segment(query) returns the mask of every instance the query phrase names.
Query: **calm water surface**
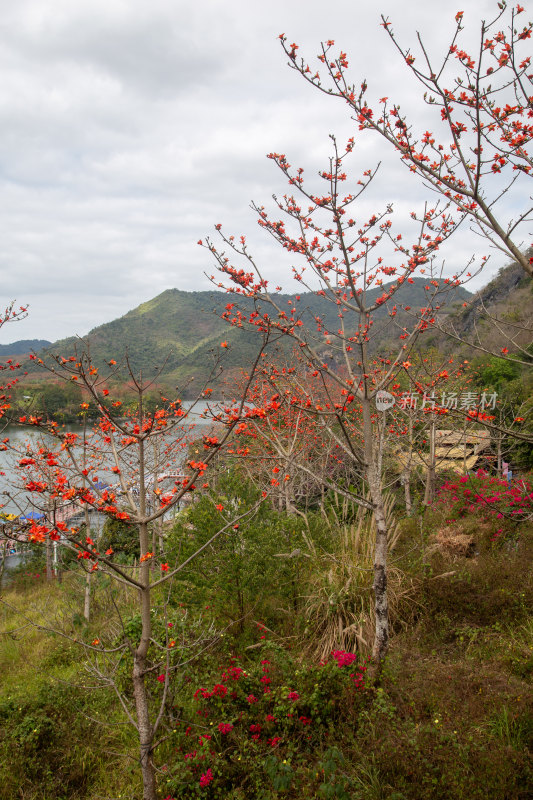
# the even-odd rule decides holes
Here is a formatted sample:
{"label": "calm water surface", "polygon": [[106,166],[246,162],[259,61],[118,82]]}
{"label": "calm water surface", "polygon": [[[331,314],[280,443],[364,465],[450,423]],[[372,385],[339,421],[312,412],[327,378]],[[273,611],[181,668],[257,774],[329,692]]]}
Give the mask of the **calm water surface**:
{"label": "calm water surface", "polygon": [[[29,510],[31,506],[31,495],[21,489],[22,484],[20,471],[15,468],[21,456],[9,450],[0,452],[0,504],[4,512],[20,514],[23,509]],[[9,437],[9,444],[18,451],[24,450],[28,444],[32,447],[43,441],[49,441],[51,450],[57,445],[54,439],[37,430],[20,426],[9,425],[2,431],[1,439]],[[187,439],[191,440],[199,436],[204,428],[211,425],[210,420],[201,420],[200,415],[206,410],[206,405],[198,403],[191,414],[190,423],[186,431]],[[107,467],[105,462],[98,468],[99,479],[107,483],[114,483],[117,478],[111,474],[110,468],[114,462],[108,460]],[[169,468],[175,469],[182,463],[183,455],[183,448],[172,455],[172,463],[168,463]],[[173,440],[184,437],[183,430],[170,435],[161,437],[160,441],[166,446],[171,445]],[[62,429],[79,435],[83,435],[83,427],[73,424],[64,425]],[[82,447],[74,449],[80,459],[82,452]],[[191,405],[184,402],[183,406],[186,410]],[[90,424],[86,429],[90,431]]]}

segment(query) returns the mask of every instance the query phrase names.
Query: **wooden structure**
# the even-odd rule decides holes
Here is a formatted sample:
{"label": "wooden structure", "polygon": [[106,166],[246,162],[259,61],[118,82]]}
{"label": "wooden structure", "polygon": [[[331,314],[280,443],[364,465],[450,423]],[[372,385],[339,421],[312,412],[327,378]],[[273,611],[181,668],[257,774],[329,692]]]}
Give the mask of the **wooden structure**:
{"label": "wooden structure", "polygon": [[[490,430],[482,428],[474,430],[461,431],[448,429],[435,429],[434,449],[435,467],[436,471],[445,471],[450,470],[463,474],[480,465],[480,461],[486,457],[491,444]],[[420,455],[415,451],[410,454],[403,450],[396,453],[402,472],[409,464],[411,468],[421,467],[426,470],[430,460],[430,453]]]}

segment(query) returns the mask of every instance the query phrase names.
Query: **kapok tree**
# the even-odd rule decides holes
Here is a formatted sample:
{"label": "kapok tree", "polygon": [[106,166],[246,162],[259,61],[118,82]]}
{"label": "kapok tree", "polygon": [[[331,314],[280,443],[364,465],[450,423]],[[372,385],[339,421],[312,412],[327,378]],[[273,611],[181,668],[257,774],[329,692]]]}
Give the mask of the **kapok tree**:
{"label": "kapok tree", "polygon": [[[7,361],[0,363],[0,373],[4,373],[4,379],[0,387],[0,419],[4,418],[7,410],[10,408],[10,392],[20,379],[20,375],[16,373],[20,370],[21,364],[10,359],[5,360]],[[27,316],[27,307],[21,306],[15,309],[15,303],[13,302],[7,305],[0,317],[0,329],[8,322],[20,321]]]}
{"label": "kapok tree", "polygon": [[[268,487],[271,502],[276,509],[307,518],[306,512],[312,507],[323,506],[326,491],[340,482],[348,484],[354,479],[352,463],[348,463],[340,456],[341,448],[325,424],[323,415],[316,411],[311,399],[318,400],[316,384],[310,392],[308,384],[311,378],[298,353],[293,353],[293,366],[271,361],[259,371],[248,393],[249,400],[258,408],[268,408],[268,413],[256,416],[244,425],[228,450],[240,461],[253,483],[260,488]],[[322,403],[328,403],[327,397],[324,393]]]}
{"label": "kapok tree", "polygon": [[[375,404],[376,395],[393,384],[399,372],[410,368],[409,356],[418,339],[434,324],[435,314],[462,279],[460,274],[445,279],[434,267],[432,259],[441,244],[451,235],[462,217],[451,218],[447,206],[424,207],[422,214],[411,213],[415,230],[408,232],[409,242],[392,231],[392,206],[356,222],[353,207],[377,172],[370,169],[349,185],[345,162],[355,146],[351,138],[342,154],[333,138],[334,153],[327,168],[318,175],[325,184],[324,194],[306,188],[301,167],[293,171],[285,155],[270,153],[270,157],[288,180],[291,193],[275,201],[282,218],[271,216],[264,207],[254,205],[260,226],[299,261],[293,268],[294,279],[316,295],[323,308],[334,307],[338,321],[335,327],[328,325],[323,314],[308,320],[297,296],[287,309],[280,304],[247,246],[245,237],[226,236],[219,225],[215,226],[227,250],[217,247],[209,237],[204,243],[215,259],[223,279],[213,281],[233,295],[255,299],[255,307],[251,314],[235,302],[228,304],[226,313],[231,319],[254,327],[262,335],[273,330],[293,339],[313,381],[304,403],[290,396],[284,401],[318,416],[342,448],[343,458],[352,461],[364,484],[355,501],[372,509],[375,521],[374,585],[376,630],[372,657],[380,664],[387,652],[389,637],[387,590],[387,528],[382,487],[382,440]],[[425,306],[396,318],[401,308],[396,301],[399,290],[412,284],[416,275],[427,279]],[[394,352],[374,353],[378,329],[385,327],[399,336]],[[339,485],[339,491],[351,493]]]}
{"label": "kapok tree", "polygon": [[[0,374],[3,373],[3,379],[0,385],[0,421],[5,422],[6,413],[11,406],[11,391],[20,379],[20,363],[13,361],[13,359],[6,359],[6,361],[0,364]],[[0,329],[7,323],[22,320],[27,314],[27,307],[21,306],[16,308],[14,302],[10,302],[6,307],[0,317]],[[6,562],[5,556],[7,549],[7,538],[2,535],[8,531],[3,524],[0,536],[0,548],[4,556],[1,560],[0,565],[0,577],[5,568]],[[0,451],[5,451],[8,446],[8,439],[6,436],[0,443]],[[0,472],[0,476],[4,473]]]}
{"label": "kapok tree", "polygon": [[[186,408],[178,396],[172,399],[162,396],[159,405],[149,413],[145,409],[144,398],[153,385],[136,378],[126,359],[125,367],[130,386],[136,397],[133,410],[124,413],[122,400],[113,400],[108,387],[110,378],[117,379],[120,365],[113,360],[104,376],[85,350],[69,358],[55,357],[47,367],[55,374],[80,386],[87,397],[80,410],[87,411],[91,402],[99,411],[94,427],[87,427],[85,436],[66,431],[55,423],[38,416],[24,417],[19,420],[44,434],[37,447],[29,446],[19,453],[19,465],[25,477],[23,489],[34,499],[33,505],[45,512],[45,520],[35,522],[29,527],[28,540],[45,544],[50,541],[74,551],[89,573],[102,572],[132,590],[137,602],[140,627],[127,633],[126,640],[119,646],[96,639],[85,647],[97,656],[92,669],[117,693],[130,722],[137,731],[144,800],[156,800],[157,791],[154,758],[158,730],[163,723],[171,671],[179,667],[173,654],[174,642],[166,625],[163,639],[155,635],[151,610],[162,586],[169,583],[186,564],[170,563],[163,546],[153,546],[153,526],[185,497],[206,486],[206,474],[212,461],[228,444],[235,428],[245,419],[259,412],[244,403],[229,406],[218,414],[216,431],[209,427],[191,435],[191,416],[195,403]],[[86,510],[98,512],[111,519],[128,521],[138,540],[140,563],[137,568],[114,561],[112,547],[103,554],[88,530],[68,523],[72,511],[83,514]],[[133,709],[110,674],[103,674],[98,665],[114,655],[122,657],[129,651],[131,655],[131,692],[134,698]],[[186,563],[197,556],[217,537],[233,531],[239,524],[238,517],[226,523],[195,553],[189,555]],[[149,686],[157,674],[163,685],[156,707],[152,707]],[[190,453],[191,438],[194,434],[197,441],[194,449],[202,451]],[[249,508],[243,517],[254,513]]]}
{"label": "kapok tree", "polygon": [[350,77],[346,52],[336,50],[332,40],[322,44],[318,70],[297,55],[298,45],[289,43],[283,34],[279,37],[290,64],[306,81],[324,93],[347,102],[360,131],[375,132],[396,151],[408,170],[422,180],[423,184],[450,202],[473,222],[475,230],[533,277],[533,256],[525,251],[533,244],[526,223],[531,220],[531,179],[533,175],[533,71],[530,52],[533,24],[522,20],[522,5],[510,6],[504,1],[499,3],[492,20],[481,22],[476,51],[470,53],[461,47],[464,14],[461,10],[455,15],[456,29],[443,57],[431,55],[419,33],[416,53],[399,42],[388,19],[382,16],[382,25],[414,82],[420,84],[423,94],[422,100],[434,113],[435,119],[424,132],[401,109],[399,103],[388,97],[369,101],[367,79],[355,81]]}
{"label": "kapok tree", "polygon": [[[407,514],[411,509],[410,485],[412,468],[415,464],[423,467],[425,474],[424,504],[431,504],[435,497],[437,472],[448,458],[447,454],[436,453],[439,445],[437,425],[460,434],[464,439],[470,427],[474,424],[479,433],[479,424],[492,417],[479,407],[480,396],[474,389],[474,375],[468,360],[441,355],[438,350],[430,349],[415,357],[398,390],[395,407],[395,425],[403,434],[398,453],[403,468],[401,480],[404,484]],[[459,467],[466,471],[466,449],[464,449],[464,457]],[[484,395],[483,408],[489,403]]]}

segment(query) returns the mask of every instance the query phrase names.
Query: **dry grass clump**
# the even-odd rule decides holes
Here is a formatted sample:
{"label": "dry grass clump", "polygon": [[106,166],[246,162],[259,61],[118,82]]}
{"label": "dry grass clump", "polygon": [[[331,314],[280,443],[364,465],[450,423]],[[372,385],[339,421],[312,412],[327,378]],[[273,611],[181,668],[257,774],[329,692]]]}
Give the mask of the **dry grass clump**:
{"label": "dry grass clump", "polygon": [[432,535],[428,544],[427,554],[430,555],[436,552],[440,552],[445,556],[452,559],[468,557],[473,557],[475,553],[476,545],[474,534],[466,533],[459,528],[452,526],[445,526]]}
{"label": "dry grass clump", "polygon": [[[337,545],[332,553],[319,553],[309,541],[310,550],[314,561],[310,570],[309,589],[305,605],[307,649],[315,658],[326,659],[335,648],[368,655],[373,641],[375,629],[373,605],[374,515],[359,506],[352,522],[336,524],[334,541]],[[413,590],[413,582],[397,566],[388,566],[388,581],[389,613],[392,624],[398,620],[402,603]],[[394,497],[388,494],[385,502],[389,545],[389,552],[393,552],[400,535],[398,525],[393,515]]]}

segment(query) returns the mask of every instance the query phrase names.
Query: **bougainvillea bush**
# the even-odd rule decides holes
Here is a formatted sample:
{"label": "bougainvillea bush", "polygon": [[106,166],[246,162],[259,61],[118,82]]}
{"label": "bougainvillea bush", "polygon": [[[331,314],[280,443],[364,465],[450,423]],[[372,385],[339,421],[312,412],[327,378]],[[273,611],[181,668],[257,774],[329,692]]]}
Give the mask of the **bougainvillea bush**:
{"label": "bougainvillea bush", "polygon": [[[302,780],[313,785],[310,796],[349,798],[349,780],[337,768],[345,759],[338,748],[338,729],[349,716],[351,725],[369,701],[369,694],[365,687],[365,665],[357,662],[355,654],[335,650],[326,662],[307,664],[296,662],[288,652],[274,643],[266,643],[258,650],[254,662],[229,655],[200,686],[197,678],[191,679],[181,696],[180,717],[174,721],[174,732],[166,766],[168,798],[268,797],[287,792],[301,784]],[[321,767],[310,770],[309,765],[319,763]]]}
{"label": "bougainvillea bush", "polygon": [[441,510],[448,524],[461,523],[462,527],[471,519],[478,534],[486,534],[491,542],[497,543],[519,535],[521,524],[533,518],[533,486],[531,480],[526,477],[509,482],[505,479],[490,475],[480,468],[476,473],[470,473],[459,477],[455,476],[445,481],[439,489],[435,507]]}

